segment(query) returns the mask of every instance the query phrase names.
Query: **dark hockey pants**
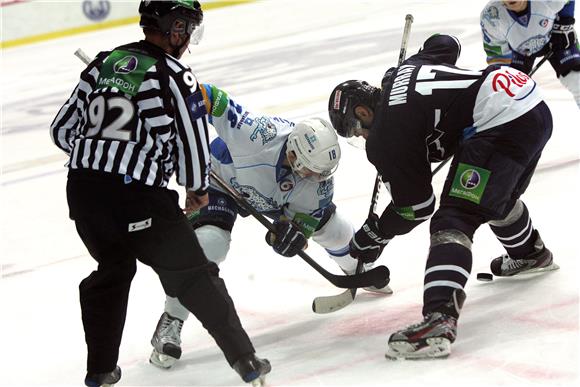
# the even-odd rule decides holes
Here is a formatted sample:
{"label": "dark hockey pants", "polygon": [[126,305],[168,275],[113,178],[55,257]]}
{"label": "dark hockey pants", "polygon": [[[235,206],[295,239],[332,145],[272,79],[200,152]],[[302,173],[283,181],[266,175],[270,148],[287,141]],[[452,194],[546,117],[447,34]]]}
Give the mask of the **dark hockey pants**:
{"label": "dark hockey pants", "polygon": [[88,350],[87,369],[89,373],[108,372],[115,368],[119,354],[119,348],[125,321],[130,284],[136,271],[136,258],[156,271],[167,294],[177,298],[203,325],[213,337],[231,366],[242,355],[254,352],[254,348],[241,324],[233,303],[221,278],[217,266],[206,259],[190,224],[178,205],[178,196],[175,191],[159,188],[154,188],[135,182],[124,184],[121,177],[115,177],[90,171],[70,171],[67,187],[67,194],[71,219],[75,220],[78,233],[91,255],[98,263],[98,268],[82,281],[79,287],[83,322]]}
{"label": "dark hockey pants", "polygon": [[[473,235],[479,226],[492,220],[504,219],[513,208],[517,200],[527,189],[543,149],[552,134],[552,118],[546,103],[542,102],[527,113],[510,122],[477,134],[465,141],[458,150],[452,162],[441,197],[441,204],[431,220],[430,229],[431,235],[444,230],[458,230],[473,241]],[[470,248],[458,243],[446,243],[430,247],[426,270],[436,267],[459,267],[463,270],[431,270],[425,277],[425,284],[435,281],[452,282],[453,286],[435,286],[425,290],[423,315],[433,311],[449,300],[455,287],[464,287],[468,279],[462,272],[470,273],[472,265],[472,256]],[[489,171],[489,178],[484,186],[478,203],[451,194],[453,188],[461,179],[465,169],[458,168],[460,163],[467,166]],[[533,240],[530,239],[528,249],[533,251]],[[484,184],[482,178],[479,184]]]}

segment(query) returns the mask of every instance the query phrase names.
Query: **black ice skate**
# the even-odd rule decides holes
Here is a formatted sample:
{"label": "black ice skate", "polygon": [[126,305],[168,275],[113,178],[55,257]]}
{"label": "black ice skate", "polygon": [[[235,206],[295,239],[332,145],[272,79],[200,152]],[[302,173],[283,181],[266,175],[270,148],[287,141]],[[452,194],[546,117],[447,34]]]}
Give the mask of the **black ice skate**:
{"label": "black ice skate", "polygon": [[89,387],[112,387],[120,380],[121,376],[121,370],[119,366],[117,366],[113,371],[105,373],[91,374],[87,374],[85,378],[85,385]]}
{"label": "black ice skate", "polygon": [[552,253],[545,246],[537,231],[534,231],[536,235],[536,240],[534,244],[534,252],[523,258],[519,259],[512,259],[509,255],[505,254],[497,258],[493,259],[490,265],[490,269],[495,276],[502,276],[504,277],[522,274],[528,274],[559,269],[559,266],[554,263]]}
{"label": "black ice skate", "polygon": [[232,365],[233,369],[240,375],[244,382],[253,384],[251,386],[265,386],[265,375],[271,371],[271,367],[270,362],[266,359],[261,359],[255,356],[255,353],[243,356]]}
{"label": "black ice skate", "polygon": [[154,348],[150,357],[150,363],[162,368],[171,368],[181,356],[182,351],[180,346],[181,342],[180,335],[183,324],[182,320],[173,317],[166,313],[163,313],[157,325],[156,329],[152,338],[151,343]]}
{"label": "black ice skate", "polygon": [[450,301],[436,311],[427,314],[422,322],[410,326],[391,335],[389,339],[387,352],[385,356],[390,359],[412,359],[443,358],[449,356],[451,349],[451,344],[455,341],[457,332],[457,321],[460,311],[466,296],[462,289],[456,289]]}

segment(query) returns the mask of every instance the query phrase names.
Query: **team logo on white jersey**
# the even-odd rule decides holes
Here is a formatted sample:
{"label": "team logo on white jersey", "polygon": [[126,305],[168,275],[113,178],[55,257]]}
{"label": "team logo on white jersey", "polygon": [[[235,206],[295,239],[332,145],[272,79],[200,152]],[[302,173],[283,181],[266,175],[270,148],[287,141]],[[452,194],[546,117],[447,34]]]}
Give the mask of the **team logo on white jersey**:
{"label": "team logo on white jersey", "polygon": [[530,38],[523,42],[517,47],[515,51],[521,53],[525,55],[530,55],[534,54],[538,52],[547,44],[549,40],[547,36],[543,35],[537,35]]}
{"label": "team logo on white jersey", "polygon": [[262,146],[269,142],[276,137],[277,133],[277,129],[275,125],[271,122],[269,118],[263,116],[261,117],[257,117],[254,121],[256,127],[250,137],[250,141],[255,141],[260,134],[262,141]]}
{"label": "team logo on white jersey", "polygon": [[293,189],[294,185],[294,184],[292,181],[288,180],[282,180],[279,185],[282,192],[287,192]]}

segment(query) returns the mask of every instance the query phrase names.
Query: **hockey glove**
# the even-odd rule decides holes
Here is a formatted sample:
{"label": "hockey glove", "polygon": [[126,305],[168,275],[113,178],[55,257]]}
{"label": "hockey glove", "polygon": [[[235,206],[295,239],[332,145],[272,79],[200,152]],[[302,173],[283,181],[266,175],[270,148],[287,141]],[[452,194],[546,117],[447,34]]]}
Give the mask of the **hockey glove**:
{"label": "hockey glove", "polygon": [[358,259],[366,263],[370,263],[376,261],[381,254],[384,248],[389,243],[390,239],[383,238],[379,228],[378,222],[379,218],[375,213],[366,220],[361,229],[356,232],[349,245],[350,251],[350,255],[354,258]]}
{"label": "hockey glove", "polygon": [[297,254],[307,246],[307,239],[298,225],[286,220],[275,221],[274,226],[276,230],[275,232],[269,231],[266,235],[266,242],[279,254],[286,257],[291,257]]}
{"label": "hockey glove", "polygon": [[574,25],[575,19],[572,17],[561,17],[556,21],[555,21],[552,29],[552,33],[550,41],[550,44],[553,51],[565,50],[573,46],[576,42],[576,34],[574,29]]}
{"label": "hockey glove", "polygon": [[531,72],[535,60],[535,56],[525,56],[520,54],[516,52],[512,52],[512,57],[510,66],[527,74]]}

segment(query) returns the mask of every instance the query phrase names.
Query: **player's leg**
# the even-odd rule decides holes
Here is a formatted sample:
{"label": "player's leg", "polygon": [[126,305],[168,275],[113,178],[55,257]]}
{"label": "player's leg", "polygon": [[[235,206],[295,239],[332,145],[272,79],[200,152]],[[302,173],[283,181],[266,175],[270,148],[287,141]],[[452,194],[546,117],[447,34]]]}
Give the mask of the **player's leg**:
{"label": "player's leg", "polygon": [[[354,229],[351,223],[340,212],[336,210],[334,203],[325,213],[317,229],[312,235],[312,239],[326,250],[330,258],[334,260],[345,274],[351,275],[355,273],[358,261],[349,255],[349,243],[354,234]],[[392,294],[391,288],[387,285],[382,288],[371,287],[365,288],[365,290],[385,294]],[[372,268],[372,263],[364,266],[366,270]]]}
{"label": "player's leg", "polygon": [[[226,257],[229,250],[231,239],[231,231],[236,220],[237,210],[234,201],[223,193],[209,189],[209,204],[190,217],[190,221],[194,227],[197,238],[208,260],[219,265]],[[151,339],[153,348],[150,358],[151,363],[162,368],[170,368],[181,356],[181,332],[184,321],[189,317],[189,311],[180,302],[177,298],[166,295],[165,307]]]}
{"label": "player's leg", "polygon": [[98,263],[97,269],[81,282],[79,288],[82,319],[88,351],[85,385],[115,384],[121,377],[121,371],[117,364],[119,349],[125,321],[130,284],[136,271],[136,259],[118,239],[117,225],[113,220],[114,205],[110,199],[118,196],[118,187],[107,179],[92,181],[83,179],[79,181],[72,173],[67,186],[67,194],[71,216],[74,220],[78,233],[91,255]]}
{"label": "player's leg", "polygon": [[562,50],[555,53],[550,60],[551,65],[555,70],[558,78],[564,87],[571,92],[578,107],[580,108],[580,53],[579,44],[577,41],[576,45],[566,50]]}
{"label": "player's leg", "polygon": [[465,295],[463,290],[470,274],[472,265],[471,244],[475,230],[482,224],[492,219],[502,219],[511,211],[515,199],[525,190],[530,173],[538,159],[544,146],[551,134],[551,117],[545,104],[541,103],[525,115],[505,125],[476,135],[464,142],[453,161],[441,197],[441,205],[431,221],[431,244],[425,272],[423,321],[393,334],[389,340],[388,357],[401,358],[443,357],[449,355],[451,343],[455,341],[457,321]]}
{"label": "player's leg", "polygon": [[[249,375],[241,375],[244,380],[251,376],[258,379],[270,370],[269,362],[255,357],[255,350],[239,319],[233,302],[223,281],[219,276],[219,269],[215,263],[208,261],[199,243],[192,226],[179,207],[177,192],[164,190],[156,195],[145,195],[151,200],[146,209],[147,215],[154,219],[149,227],[126,235],[128,244],[139,253],[140,260],[153,267],[158,274],[166,294],[179,299],[180,303],[193,313],[215,340],[229,363],[234,369],[250,369],[252,364],[257,364],[259,369]],[[143,212],[144,208],[132,208],[130,201],[124,203],[126,207],[124,215],[131,217]],[[239,362],[249,366],[240,368]],[[138,191],[133,194],[138,197],[142,193]]]}

